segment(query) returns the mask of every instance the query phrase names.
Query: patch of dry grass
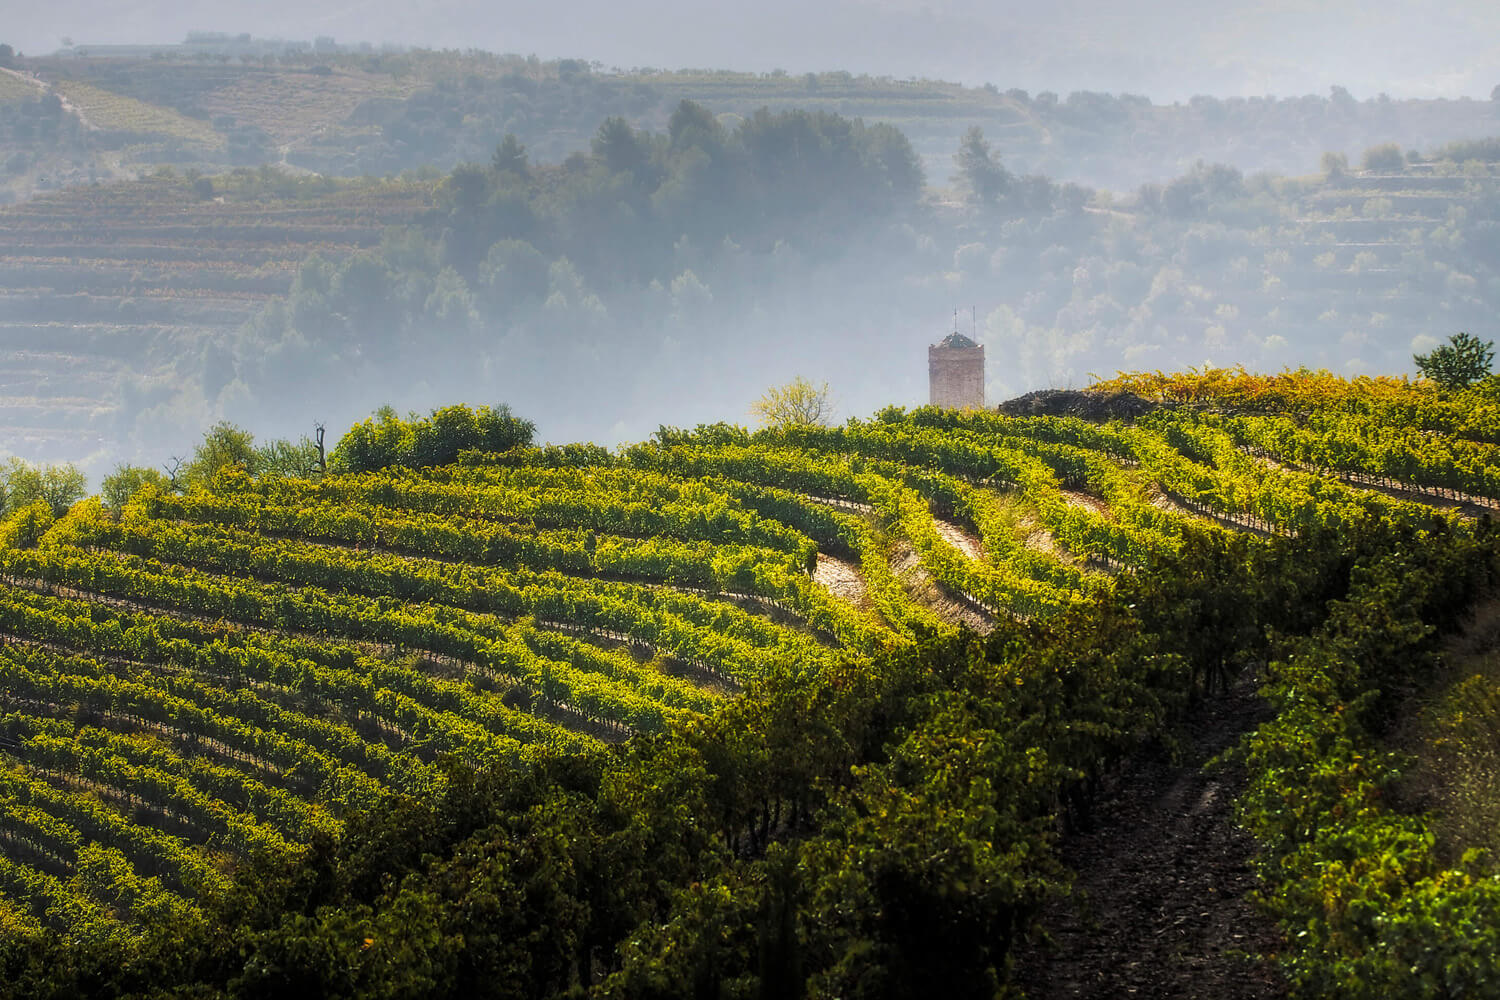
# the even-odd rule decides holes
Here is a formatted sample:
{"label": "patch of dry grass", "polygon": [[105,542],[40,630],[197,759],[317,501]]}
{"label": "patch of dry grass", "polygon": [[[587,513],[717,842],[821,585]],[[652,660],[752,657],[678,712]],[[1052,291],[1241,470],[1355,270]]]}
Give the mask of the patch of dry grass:
{"label": "patch of dry grass", "polygon": [[13,71],[0,70],[0,103],[16,102],[29,98],[35,98],[41,96],[44,91],[41,87],[25,77]]}
{"label": "patch of dry grass", "polygon": [[66,79],[55,81],[53,89],[80,112],[90,124],[101,129],[135,134],[172,136],[210,147],[221,146],[224,140],[208,123],[186,116],[167,108],[151,104],[76,80]]}
{"label": "patch of dry grass", "polygon": [[396,81],[389,75],[377,75],[353,70],[339,69],[325,76],[289,71],[244,74],[232,84],[205,95],[199,103],[212,114],[233,116],[238,123],[259,127],[279,143],[290,143],[344,122],[361,102],[374,97],[405,98],[420,88],[416,80]]}

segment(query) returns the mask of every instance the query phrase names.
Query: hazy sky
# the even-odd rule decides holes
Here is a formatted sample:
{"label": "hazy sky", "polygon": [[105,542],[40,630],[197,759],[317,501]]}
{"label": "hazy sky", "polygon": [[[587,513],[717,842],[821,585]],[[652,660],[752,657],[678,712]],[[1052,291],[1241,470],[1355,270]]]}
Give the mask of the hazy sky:
{"label": "hazy sky", "polygon": [[583,58],[620,66],[701,67],[797,71],[838,69],[896,76],[927,76],[1030,89],[1131,91],[1168,103],[1195,94],[1324,94],[1338,83],[1363,98],[1384,90],[1394,96],[1487,97],[1500,80],[1500,4],[1492,0],[1270,0],[1258,3],[1241,0],[1054,0],[1046,3],[970,0],[767,0],[718,5],[695,0],[555,0],[549,3],[509,0],[324,0],[224,0],[208,3],[186,0],[0,0],[0,38],[27,52],[51,52],[65,36],[79,43],[178,41],[195,29],[294,39],[330,34],[342,42],[372,41]]}

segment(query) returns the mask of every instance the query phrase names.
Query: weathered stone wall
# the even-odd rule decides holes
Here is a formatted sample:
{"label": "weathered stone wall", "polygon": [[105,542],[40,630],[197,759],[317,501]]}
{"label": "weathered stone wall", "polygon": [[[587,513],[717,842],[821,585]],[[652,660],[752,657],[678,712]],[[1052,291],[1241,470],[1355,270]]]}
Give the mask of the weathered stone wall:
{"label": "weathered stone wall", "polygon": [[982,408],[984,404],[984,346],[956,347],[933,345],[929,347],[929,368],[930,402],[936,406],[955,408]]}

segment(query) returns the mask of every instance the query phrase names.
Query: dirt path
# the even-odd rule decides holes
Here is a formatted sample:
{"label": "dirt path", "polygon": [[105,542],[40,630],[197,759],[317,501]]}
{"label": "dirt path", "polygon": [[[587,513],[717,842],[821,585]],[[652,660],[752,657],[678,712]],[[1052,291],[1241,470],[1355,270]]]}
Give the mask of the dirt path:
{"label": "dirt path", "polygon": [[0,72],[36,89],[40,96],[50,92],[51,88],[44,82],[28,73],[11,68],[0,67]]}
{"label": "dirt path", "polygon": [[862,609],[869,607],[867,586],[857,567],[851,563],[819,552],[813,575],[814,581],[838,598]]}
{"label": "dirt path", "polygon": [[983,561],[982,541],[972,533],[957,524],[934,518],[934,526],[941,537],[971,560]]}
{"label": "dirt path", "polygon": [[1034,519],[1026,518],[1018,521],[1019,540],[1025,548],[1057,561],[1066,566],[1071,566],[1083,569],[1094,569],[1113,574],[1114,569],[1100,561],[1080,558],[1060,543],[1049,529]]}
{"label": "dirt path", "polygon": [[850,512],[866,515],[874,515],[875,509],[871,504],[839,498],[822,497],[810,494],[803,494],[803,499],[819,504]]}
{"label": "dirt path", "polygon": [[1192,503],[1177,495],[1166,493],[1154,484],[1147,493],[1151,504],[1159,509],[1175,512],[1193,518],[1209,521],[1232,531],[1242,531],[1266,538],[1282,532],[1269,522],[1253,515],[1231,515],[1201,504]]}
{"label": "dirt path", "polygon": [[1099,498],[1083,492],[1064,489],[1058,490],[1064,501],[1074,506],[1093,511],[1105,517],[1111,517],[1111,512],[1106,502]]}
{"label": "dirt path", "polygon": [[1385,476],[1353,472],[1341,472],[1331,474],[1352,487],[1373,491],[1395,499],[1415,502],[1442,510],[1455,510],[1468,517],[1475,518],[1500,510],[1500,502],[1490,498],[1452,490],[1440,492],[1435,488],[1425,488],[1417,484],[1403,483]]}
{"label": "dirt path", "polygon": [[1114,790],[1097,805],[1092,829],[1065,838],[1061,846],[1062,861],[1078,874],[1073,897],[1050,904],[1042,918],[1052,944],[1033,943],[1018,950],[1014,979],[1032,1000],[1129,997],[1265,1000],[1287,996],[1287,986],[1274,962],[1262,957],[1280,948],[1280,934],[1247,897],[1257,886],[1248,862],[1254,845],[1233,823],[1232,803],[1241,779],[1237,773],[1204,774],[1200,766],[1265,717],[1265,707],[1253,696],[1254,685],[1245,677],[1233,693],[1204,705],[1184,736],[1183,759],[1175,764],[1163,755],[1143,759],[1120,778]]}
{"label": "dirt path", "polygon": [[956,625],[964,625],[981,634],[987,634],[995,629],[995,618],[984,609],[951,593],[934,579],[922,563],[920,556],[907,541],[898,541],[892,551],[891,568],[913,600],[928,607],[942,619]]}

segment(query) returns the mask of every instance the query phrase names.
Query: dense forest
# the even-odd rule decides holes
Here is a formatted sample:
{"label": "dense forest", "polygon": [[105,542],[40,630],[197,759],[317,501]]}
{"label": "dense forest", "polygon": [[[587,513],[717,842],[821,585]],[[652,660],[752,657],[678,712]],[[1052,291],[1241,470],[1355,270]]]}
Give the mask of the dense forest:
{"label": "dense forest", "polygon": [[[534,426],[502,408],[374,415],[288,473],[287,449],[220,425],[173,478],[122,468],[95,500],[51,471],[16,466],[0,537],[0,811],[0,992],[17,997],[68,996],[567,996],[994,996],[1047,929],[1046,903],[1070,891],[1058,844],[1087,826],[1102,789],[1246,678],[1260,680],[1272,711],[1247,724],[1237,753],[1240,821],[1255,838],[1265,913],[1280,924],[1280,977],[1304,996],[1426,996],[1493,978],[1492,782],[1494,669],[1441,645],[1494,583],[1497,400],[1482,345],[1458,340],[1423,360],[1452,387],[1311,373],[1267,378],[1234,371],[1131,375],[1087,393],[1040,394],[997,413],[891,409],[837,428],[787,421],[754,433],[728,425],[666,429],[630,449],[533,446]],[[1390,755],[1419,692],[1433,706],[1424,724],[1443,734],[1405,762]]]}

